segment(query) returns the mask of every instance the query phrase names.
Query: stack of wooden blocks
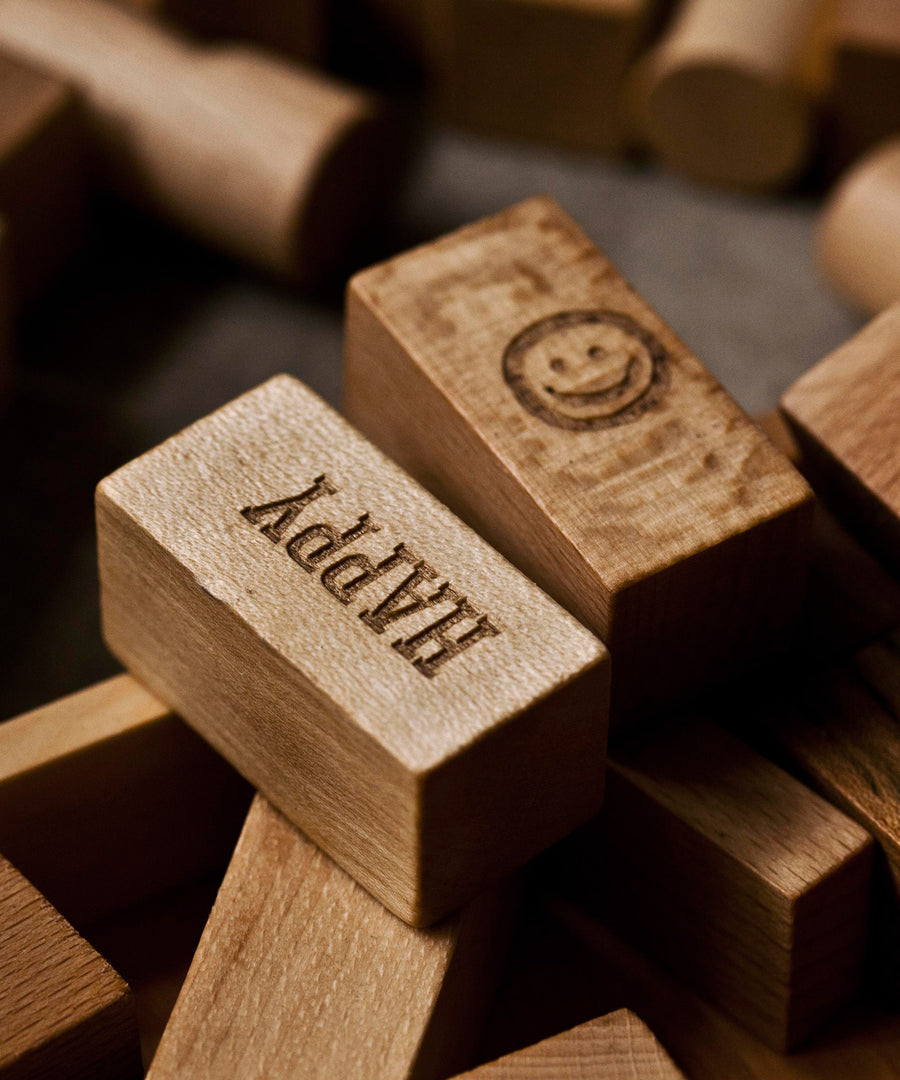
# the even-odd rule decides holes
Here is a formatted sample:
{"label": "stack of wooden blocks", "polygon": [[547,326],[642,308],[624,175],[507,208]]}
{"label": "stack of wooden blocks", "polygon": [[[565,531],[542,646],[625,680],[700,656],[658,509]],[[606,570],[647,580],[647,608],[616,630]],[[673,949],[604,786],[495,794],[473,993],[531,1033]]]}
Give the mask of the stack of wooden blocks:
{"label": "stack of wooden blocks", "polygon": [[[891,308],[789,389],[781,413],[755,424],[556,203],[537,197],[353,276],[346,292],[343,418],[292,377],[271,379],[102,480],[95,501],[106,642],[130,672],[0,726],[0,1077],[149,1077],[570,1078],[817,1078],[900,1076],[896,981],[900,676],[900,492],[900,308]],[[0,42],[25,54],[0,66],[17,121],[0,127],[0,206],[8,219],[11,272],[24,303],[75,241],[94,174],[218,245],[296,280],[323,271],[322,214],[342,204],[334,166],[377,159],[371,137],[385,119],[371,99],[240,51],[205,55],[93,0],[0,0]],[[229,863],[185,980],[162,971],[132,992],[108,962],[127,923],[170,897],[203,913],[203,886]],[[542,1015],[506,1034],[496,1004],[539,976]],[[135,108],[129,81],[144,63],[175,73],[152,109]],[[239,182],[216,189],[217,148],[241,146]],[[271,146],[302,93],[315,98],[289,147]],[[251,106],[269,120],[243,142],[233,121]],[[216,109],[194,107],[210,89],[230,87]]]}

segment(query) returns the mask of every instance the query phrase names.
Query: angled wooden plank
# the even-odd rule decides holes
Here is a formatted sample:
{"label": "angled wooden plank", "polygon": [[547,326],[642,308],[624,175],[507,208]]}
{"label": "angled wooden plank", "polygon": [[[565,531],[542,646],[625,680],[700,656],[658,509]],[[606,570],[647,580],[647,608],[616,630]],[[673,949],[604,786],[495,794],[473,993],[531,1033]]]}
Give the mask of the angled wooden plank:
{"label": "angled wooden plank", "polygon": [[0,848],[80,931],[113,914],[225,867],[250,801],[250,788],[230,766],[166,707],[125,674],[0,724]]}
{"label": "angled wooden plank", "polygon": [[348,293],[343,406],[351,420],[606,641],[615,657],[614,697],[620,710],[671,700],[768,649],[800,608],[813,499],[804,481],[653,311],[552,200],[533,199],[355,276]]}
{"label": "angled wooden plank", "polygon": [[808,469],[821,493],[868,543],[895,567],[900,565],[900,468],[896,467],[900,441],[900,303],[884,312],[795,382],[782,397],[782,407],[800,443]]}
{"label": "angled wooden plank", "polygon": [[774,1048],[782,1050],[800,1044],[856,992],[860,983],[865,951],[872,856],[872,840],[862,828],[789,775],[721,729],[701,720],[617,749],[610,759],[606,805],[602,817],[602,842],[593,859],[604,853],[597,892],[608,893],[602,900],[653,955]]}
{"label": "angled wooden plank", "polygon": [[684,1080],[683,1076],[647,1026],[629,1010],[622,1009],[586,1023],[520,1051],[461,1075],[479,1080],[531,1080],[538,1076],[561,1080],[576,1080],[587,1077],[597,1080]]}
{"label": "angled wooden plank", "polygon": [[0,1076],[5,1080],[63,1080],[119,1080],[140,1075],[140,1059],[133,1004],[127,985],[8,860],[0,856]]}
{"label": "angled wooden plank", "polygon": [[421,925],[438,919],[597,811],[603,793],[609,658],[603,645],[297,381],[286,376],[271,380],[134,461],[100,483],[97,502],[104,629],[111,649],[358,880],[400,916]]}
{"label": "angled wooden plank", "polygon": [[365,1077],[393,1080],[443,1077],[468,1064],[478,1036],[478,1023],[489,1003],[503,926],[511,921],[498,891],[481,898],[431,931],[411,928],[390,913],[257,795],[184,986],[149,1072],[149,1080],[217,1078]]}

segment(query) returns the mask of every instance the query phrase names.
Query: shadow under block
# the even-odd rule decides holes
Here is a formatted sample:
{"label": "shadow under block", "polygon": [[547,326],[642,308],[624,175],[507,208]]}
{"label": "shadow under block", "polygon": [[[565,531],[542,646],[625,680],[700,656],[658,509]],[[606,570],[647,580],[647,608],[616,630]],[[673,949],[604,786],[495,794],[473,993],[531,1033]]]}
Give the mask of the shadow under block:
{"label": "shadow under block", "polygon": [[537,1080],[541,1077],[563,1080],[683,1080],[683,1076],[647,1026],[629,1010],[621,1009],[461,1075],[476,1080]]}
{"label": "shadow under block", "polygon": [[0,214],[6,218],[11,249],[11,282],[15,309],[34,298],[76,248],[84,233],[87,214],[88,167],[87,134],[81,110],[72,87],[5,51],[0,52]]}
{"label": "shadow under block", "polygon": [[868,542],[869,546],[896,567],[900,565],[900,358],[900,303],[883,313],[800,378],[783,396],[781,405],[799,440],[807,467],[819,490]]}
{"label": "shadow under block", "polygon": [[153,211],[210,244],[280,275],[307,281],[329,272],[339,263],[362,221],[378,206],[395,156],[394,127],[374,97],[241,44],[195,46],[145,20],[99,0],[4,0],[0,5],[0,44],[70,82],[80,94],[104,177],[126,198]]}
{"label": "shadow under block", "polygon": [[597,812],[603,789],[609,669],[605,647],[295,379],[282,375],[245,395],[111,475],[98,488],[97,508],[104,631],[113,653],[194,726],[284,813],[395,913],[416,925],[433,922]]}
{"label": "shadow under block", "polygon": [[149,1080],[207,1080],[241,1078],[378,1078],[382,1080],[437,1080],[470,1063],[482,1016],[490,1002],[505,921],[510,921],[499,891],[486,894],[437,927],[426,931],[408,926],[385,909],[269,805],[257,795],[181,994],[150,1069]]}
{"label": "shadow under block", "polygon": [[873,842],[861,827],[790,776],[716,726],[699,721],[659,735],[610,756],[603,826],[603,882],[607,882],[612,906],[647,951],[774,1048],[784,1051],[800,1043],[832,1016],[859,988],[865,953]]}
{"label": "shadow under block", "polygon": [[539,197],[354,276],[348,292],[343,411],[356,425],[605,641],[615,659],[614,698],[616,711],[669,701],[752,661],[754,653],[769,649],[800,609],[813,501],[806,483],[655,313],[554,202]]}
{"label": "shadow under block", "polygon": [[164,892],[203,878],[226,864],[250,800],[250,788],[226,762],[167,708],[127,675],[121,675],[0,725],[0,849],[79,930]]}
{"label": "shadow under block", "polygon": [[5,1080],[118,1080],[140,1076],[140,1060],[132,997],[126,984],[30,883],[7,860],[0,855],[0,1076]]}
{"label": "shadow under block", "polygon": [[441,0],[431,6],[435,14],[436,89],[439,106],[454,121],[492,134],[548,142],[588,150],[615,152],[621,150],[626,136],[621,97],[624,76],[658,6],[657,0],[590,0],[574,2],[551,0]]}

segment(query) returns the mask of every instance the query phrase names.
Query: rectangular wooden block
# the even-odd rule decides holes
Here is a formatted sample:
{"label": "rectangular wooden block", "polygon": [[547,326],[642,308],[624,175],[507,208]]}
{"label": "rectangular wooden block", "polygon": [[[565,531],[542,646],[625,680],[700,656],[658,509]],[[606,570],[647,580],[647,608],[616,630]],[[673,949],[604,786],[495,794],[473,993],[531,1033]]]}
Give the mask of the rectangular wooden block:
{"label": "rectangular wooden block", "polygon": [[490,134],[560,144],[586,150],[616,152],[624,146],[626,131],[622,90],[628,66],[644,38],[659,5],[657,0],[588,0],[564,4],[553,0],[445,0],[435,6],[441,14],[434,51],[440,58],[436,78],[439,104],[452,120]]}
{"label": "rectangular wooden block", "polygon": [[416,924],[432,923],[595,813],[602,798],[609,662],[605,647],[297,381],[285,376],[272,379],[103,480],[97,498],[104,633],[117,656],[205,736],[296,824],[395,913]]}
{"label": "rectangular wooden block", "polygon": [[141,1075],[139,1050],[132,998],[126,984],[30,883],[7,860],[0,855],[0,1076],[5,1080],[34,1080],[59,1077],[69,1080],[120,1080]]}
{"label": "rectangular wooden block", "polygon": [[504,925],[511,920],[498,891],[481,897],[433,930],[414,929],[394,917],[257,795],[184,986],[149,1072],[149,1080],[231,1080],[235,1077],[318,1078],[377,1077],[381,1080],[423,1080],[447,1076],[470,1063],[482,1016],[490,1002]]}
{"label": "rectangular wooden block", "polygon": [[164,892],[198,880],[226,865],[250,801],[250,787],[226,762],[167,708],[125,674],[0,724],[0,848],[79,930]]}
{"label": "rectangular wooden block", "polygon": [[554,202],[538,197],[362,273],[351,281],[348,294],[344,384],[345,412],[375,442],[437,494],[607,643],[615,659],[614,699],[618,710],[665,703],[750,660],[773,643],[800,608],[813,499],[805,482],[696,359]]}
{"label": "rectangular wooden block", "polygon": [[865,950],[872,855],[872,840],[861,827],[770,762],[713,724],[696,722],[620,750],[610,757],[607,802],[602,818],[605,859],[600,888],[609,890],[612,909],[630,926],[643,947],[774,1048],[781,1050],[800,1044],[856,992],[860,982]]}
{"label": "rectangular wooden block", "polygon": [[6,217],[10,234],[12,283],[15,306],[29,301],[44,287],[78,245],[83,235],[87,217],[88,166],[88,136],[76,94],[64,83],[6,52],[0,52],[0,191],[0,214]]}
{"label": "rectangular wooden block", "polygon": [[781,406],[798,439],[810,473],[822,494],[862,533],[871,547],[896,566],[900,566],[900,375],[900,303],[886,310],[845,343],[798,379],[782,398]]}
{"label": "rectangular wooden block", "polygon": [[683,1080],[683,1076],[647,1026],[628,1009],[620,1009],[464,1074],[474,1080],[533,1080],[538,1076],[550,1077],[554,1080],[577,1080],[586,1077],[596,1080]]}

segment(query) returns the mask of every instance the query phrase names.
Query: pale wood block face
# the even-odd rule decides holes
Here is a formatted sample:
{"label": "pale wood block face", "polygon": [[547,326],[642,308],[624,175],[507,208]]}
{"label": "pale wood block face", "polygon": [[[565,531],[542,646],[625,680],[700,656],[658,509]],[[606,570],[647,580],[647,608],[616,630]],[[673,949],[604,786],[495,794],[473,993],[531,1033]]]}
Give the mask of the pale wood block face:
{"label": "pale wood block face", "polygon": [[393,916],[274,810],[261,796],[257,796],[183,989],[148,1076],[153,1080],[203,1078],[322,1078],[375,1077],[388,1080],[437,1078],[465,1066],[478,1038],[478,1021],[490,998],[496,949],[504,934],[497,928],[510,919],[498,895],[483,896],[434,930],[415,930]]}
{"label": "pale wood block face", "polygon": [[0,856],[0,1074],[6,1080],[64,1076],[73,1080],[117,1080],[140,1075],[140,1057],[131,996],[126,984],[6,859]]}
{"label": "pale wood block face", "polygon": [[872,546],[897,565],[900,561],[900,380],[900,305],[893,306],[804,375],[783,395],[782,406],[800,441],[810,471],[830,498],[866,535]]}
{"label": "pale wood block face", "polygon": [[[616,700],[644,703],[655,694],[668,700],[772,642],[795,611],[802,593],[811,496],[807,485],[680,341],[553,202],[536,198],[358,275],[349,285],[344,408],[351,420],[605,640],[616,658]],[[645,678],[652,657],[654,680]]]}
{"label": "pale wood block face", "polygon": [[645,1024],[628,1009],[621,1009],[464,1074],[476,1080],[537,1080],[541,1077],[551,1077],[555,1080],[580,1080],[589,1076],[593,1080],[684,1080],[682,1074]]}
{"label": "pale wood block face", "polygon": [[608,659],[602,645],[299,382],[279,376],[114,473],[98,489],[98,525],[105,634],[114,652],[209,740],[298,825],[395,912],[417,924],[435,920],[590,816],[600,805],[604,761]]}
{"label": "pale wood block face", "polygon": [[697,722],[612,756],[603,831],[612,856],[604,874],[617,883],[614,904],[635,927],[647,949],[775,1049],[786,1049],[803,1041],[853,995],[860,982],[865,947],[872,852],[871,840],[863,829],[788,775],[714,725]]}
{"label": "pale wood block face", "polygon": [[113,914],[221,869],[226,864],[250,801],[250,787],[223,759],[156,698],[124,674],[0,724],[0,848],[80,931]]}

